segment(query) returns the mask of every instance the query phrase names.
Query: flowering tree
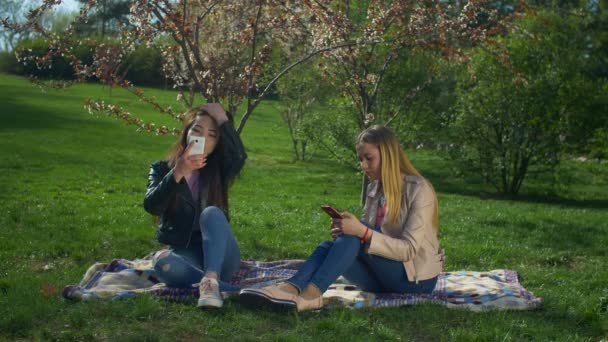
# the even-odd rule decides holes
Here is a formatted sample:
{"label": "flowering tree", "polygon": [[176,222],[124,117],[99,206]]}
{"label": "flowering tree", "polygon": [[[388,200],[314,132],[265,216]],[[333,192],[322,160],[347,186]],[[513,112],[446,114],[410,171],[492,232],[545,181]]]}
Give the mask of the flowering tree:
{"label": "flowering tree", "polygon": [[[125,56],[142,43],[156,46],[161,49],[164,62],[163,70],[179,92],[178,99],[187,107],[193,106],[197,96],[202,96],[207,102],[224,102],[231,113],[236,113],[238,108],[245,107],[238,128],[239,133],[257,106],[273,87],[274,83],[291,69],[324,51],[339,48],[357,42],[340,42],[333,46],[324,46],[311,49],[307,42],[311,39],[301,24],[307,20],[306,12],[297,2],[265,0],[250,1],[224,0],[134,0],[131,5],[129,23],[131,30],[121,27],[117,29],[121,34],[113,42],[102,42],[94,46],[94,62],[86,64],[74,56],[74,41],[81,43],[85,38],[78,37],[73,29],[77,24],[86,22],[89,15],[99,5],[97,0],[89,0],[82,8],[74,24],[67,32],[60,34],[45,31],[39,21],[44,12],[59,4],[61,0],[44,0],[43,4],[30,12],[25,23],[16,23],[7,19],[2,19],[3,26],[16,32],[32,29],[36,34],[46,37],[50,46],[48,53],[42,56],[35,56],[23,49],[17,51],[20,61],[34,63],[41,68],[48,67],[54,56],[60,55],[68,57],[79,80],[94,77],[107,85],[124,87],[162,112],[181,119],[170,106],[163,106],[153,98],[148,97],[125,78],[129,67],[125,62]],[[110,106],[88,99],[87,108],[92,111],[103,111],[123,119],[128,123],[140,125],[144,129],[164,133],[173,131],[165,127],[156,128],[153,124],[144,122],[118,107]],[[281,46],[294,52],[284,65],[276,66],[268,63],[273,53],[281,53]]]}
{"label": "flowering tree", "polygon": [[379,95],[383,90],[383,77],[395,66],[395,62],[403,51],[422,50],[439,52],[445,57],[460,56],[461,48],[485,41],[487,37],[500,30],[496,11],[487,8],[484,1],[468,1],[462,8],[459,1],[455,7],[448,2],[384,1],[379,0],[365,1],[326,1],[304,1],[316,20],[310,22],[309,29],[312,33],[312,44],[316,47],[330,45],[334,42],[358,40],[370,43],[349,46],[344,48],[326,51],[322,54],[326,58],[324,70],[327,79],[333,81],[353,104],[356,112],[357,129],[362,129],[374,122],[382,122],[387,124],[402,112],[403,102],[409,100],[431,80],[418,85],[411,89],[403,89],[400,100],[388,106],[380,106]]}
{"label": "flowering tree", "polygon": [[320,63],[326,80],[340,90],[342,97],[334,99],[331,118],[325,117],[309,124],[310,139],[347,164],[355,165],[353,139],[359,131],[373,124],[389,125],[403,120],[408,108],[419,93],[430,85],[440,68],[424,67],[424,77],[417,82],[394,82],[404,74],[408,79],[406,64],[410,56],[425,53],[432,58],[442,58],[466,63],[466,49],[484,42],[490,37],[504,30],[505,25],[511,18],[493,9],[487,1],[449,2],[415,2],[403,0],[388,1],[374,0],[366,1],[308,0],[304,2],[312,20],[302,23],[310,34],[312,47],[328,46],[340,41],[358,41],[362,43],[324,51]]}
{"label": "flowering tree", "polygon": [[[209,102],[224,102],[232,114],[243,108],[237,131],[241,132],[251,114],[280,78],[293,68],[322,53],[325,73],[356,105],[358,126],[362,128],[372,121],[384,75],[401,49],[418,47],[439,49],[449,55],[458,51],[454,43],[466,39],[470,41],[482,39],[488,33],[476,21],[479,2],[471,1],[457,14],[447,5],[435,4],[429,5],[408,1],[343,1],[321,0],[314,1],[274,0],[132,0],[128,26],[120,22],[117,31],[122,33],[113,41],[104,41],[93,46],[95,58],[88,64],[75,57],[74,48],[87,39],[77,36],[75,26],[85,22],[100,4],[97,0],[88,0],[80,10],[80,14],[68,31],[60,34],[45,31],[39,19],[62,0],[44,0],[41,6],[29,12],[26,23],[17,23],[6,18],[1,20],[5,28],[18,32],[31,30],[49,40],[49,53],[37,57],[23,49],[17,51],[20,61],[36,63],[41,68],[48,66],[54,56],[61,55],[68,58],[79,80],[93,77],[110,86],[122,86],[160,111],[181,120],[170,106],[164,106],[135,87],[126,77],[129,68],[124,57],[141,44],[157,46],[162,52],[164,73],[179,91],[178,100],[186,107],[192,107],[199,95]],[[87,105],[90,110],[107,112],[146,129],[165,134],[173,130],[165,127],[156,128],[152,123],[144,123],[119,107],[103,105],[89,98]],[[287,56],[279,66],[268,62],[276,55]]]}

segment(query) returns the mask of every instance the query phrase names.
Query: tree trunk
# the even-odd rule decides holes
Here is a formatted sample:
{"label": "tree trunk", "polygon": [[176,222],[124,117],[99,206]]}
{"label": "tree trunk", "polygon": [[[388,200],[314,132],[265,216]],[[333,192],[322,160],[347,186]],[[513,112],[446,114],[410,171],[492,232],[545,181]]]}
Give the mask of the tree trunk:
{"label": "tree trunk", "polygon": [[293,145],[294,149],[294,153],[295,153],[296,160],[298,160],[300,159],[299,154],[297,143],[298,143],[298,139],[294,139],[292,138]]}

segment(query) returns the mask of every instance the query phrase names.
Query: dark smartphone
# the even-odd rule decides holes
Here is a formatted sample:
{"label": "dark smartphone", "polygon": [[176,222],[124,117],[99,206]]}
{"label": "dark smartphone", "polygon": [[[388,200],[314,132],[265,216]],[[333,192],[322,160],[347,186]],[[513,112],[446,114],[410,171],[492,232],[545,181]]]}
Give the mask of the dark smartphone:
{"label": "dark smartphone", "polygon": [[333,207],[329,205],[323,205],[322,204],[321,209],[327,213],[330,217],[338,219],[343,219],[343,216]]}

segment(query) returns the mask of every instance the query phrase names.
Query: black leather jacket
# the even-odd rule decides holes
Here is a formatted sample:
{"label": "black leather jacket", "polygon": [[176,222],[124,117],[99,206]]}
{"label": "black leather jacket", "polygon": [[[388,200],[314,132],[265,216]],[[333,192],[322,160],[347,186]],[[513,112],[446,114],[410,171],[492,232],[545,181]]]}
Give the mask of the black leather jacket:
{"label": "black leather jacket", "polygon": [[[169,166],[167,161],[161,160],[152,163],[149,173],[147,190],[144,200],[144,207],[147,212],[156,216],[161,216],[156,236],[157,240],[161,243],[177,247],[186,247],[190,244],[194,224],[197,220],[201,211],[200,204],[195,202],[184,177],[179,183],[175,181],[173,170]],[[229,121],[220,126],[220,136],[223,141],[221,150],[213,152],[222,159],[222,176],[231,181],[236,177],[242,168],[247,157],[242,143],[238,134],[235,130],[233,124]],[[199,183],[201,188],[207,185],[204,178]]]}

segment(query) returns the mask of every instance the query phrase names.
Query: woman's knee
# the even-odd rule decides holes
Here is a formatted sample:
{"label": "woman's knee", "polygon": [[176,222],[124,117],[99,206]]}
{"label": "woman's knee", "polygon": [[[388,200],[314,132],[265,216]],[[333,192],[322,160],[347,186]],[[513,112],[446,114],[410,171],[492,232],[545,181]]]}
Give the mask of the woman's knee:
{"label": "woman's knee", "polygon": [[334,243],[334,241],[330,241],[328,240],[320,243],[317,248],[319,248],[327,250],[331,249]]}
{"label": "woman's knee", "polygon": [[216,226],[217,221],[227,221],[226,215],[219,207],[213,206],[209,206],[204,209],[201,214],[199,219],[200,223],[203,227],[208,226]]}
{"label": "woman's knee", "polygon": [[348,234],[344,234],[342,235],[341,235],[336,239],[334,243],[337,244],[346,244],[358,247],[361,245],[360,239],[357,236]]}
{"label": "woman's knee", "polygon": [[312,254],[315,255],[327,255],[333,246],[334,245],[334,241],[323,241],[316,247]]}
{"label": "woman's knee", "polygon": [[160,250],[155,253],[152,259],[152,265],[154,269],[157,273],[166,272],[170,271],[170,264],[164,261],[167,258],[172,254],[171,250],[166,249]]}
{"label": "woman's knee", "polygon": [[336,240],[332,241],[329,240],[321,242],[318,246],[317,249],[325,251],[329,251],[333,246],[338,245],[349,245],[356,246],[356,247],[360,246],[360,241],[356,236],[350,235],[340,235]]}

